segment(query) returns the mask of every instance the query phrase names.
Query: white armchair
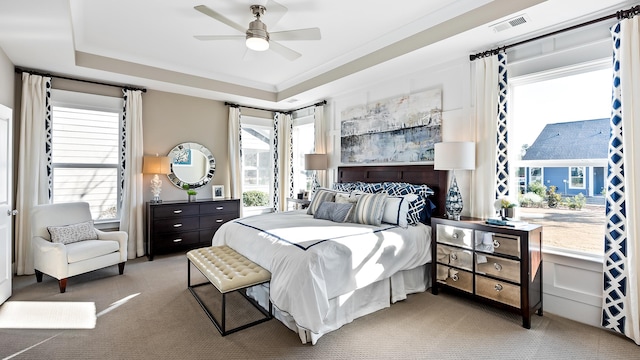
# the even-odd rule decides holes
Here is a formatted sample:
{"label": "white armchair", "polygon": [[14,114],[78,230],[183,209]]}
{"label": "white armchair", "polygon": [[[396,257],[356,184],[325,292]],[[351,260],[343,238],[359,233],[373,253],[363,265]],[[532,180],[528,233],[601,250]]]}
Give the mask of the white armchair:
{"label": "white armchair", "polygon": [[34,266],[37,282],[41,282],[43,273],[58,279],[61,294],[65,292],[68,277],[73,276],[117,264],[119,268],[119,274],[123,274],[125,263],[127,259],[127,248],[128,234],[123,231],[106,232],[95,229],[97,240],[84,240],[66,244],[52,242],[47,226],[61,226],[80,223],[92,220],[89,204],[85,202],[38,205],[31,210],[32,247],[34,258]]}

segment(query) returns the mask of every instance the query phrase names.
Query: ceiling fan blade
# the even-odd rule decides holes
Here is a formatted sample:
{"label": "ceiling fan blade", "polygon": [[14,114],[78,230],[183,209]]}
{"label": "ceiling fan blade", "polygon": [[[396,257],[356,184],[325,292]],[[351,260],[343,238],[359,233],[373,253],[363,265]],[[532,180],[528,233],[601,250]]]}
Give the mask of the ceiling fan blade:
{"label": "ceiling fan blade", "polygon": [[267,23],[271,26],[275,26],[286,13],[287,13],[288,9],[281,4],[273,0],[268,0],[265,5],[266,10],[264,18]]}
{"label": "ceiling fan blade", "polygon": [[321,33],[319,28],[308,28],[306,29],[301,29],[284,31],[272,32],[269,33],[270,39],[281,41],[285,40],[289,41],[294,40],[321,40]]}
{"label": "ceiling fan blade", "polygon": [[245,27],[234,22],[227,18],[221,14],[208,7],[204,5],[198,5],[194,7],[194,9],[206,15],[227,25],[241,32],[241,33],[245,33],[246,29]]}
{"label": "ceiling fan blade", "polygon": [[232,40],[243,39],[247,36],[243,35],[195,35],[194,38],[195,38],[202,41],[219,40]]}
{"label": "ceiling fan blade", "polygon": [[287,59],[291,61],[295,60],[301,56],[301,54],[274,41],[270,41],[269,43],[270,45],[270,49],[274,51]]}

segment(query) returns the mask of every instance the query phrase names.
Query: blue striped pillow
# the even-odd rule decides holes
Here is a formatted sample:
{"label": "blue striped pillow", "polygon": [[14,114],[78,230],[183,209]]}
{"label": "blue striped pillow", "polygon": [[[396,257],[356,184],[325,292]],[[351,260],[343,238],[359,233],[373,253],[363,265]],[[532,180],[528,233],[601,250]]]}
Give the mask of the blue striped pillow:
{"label": "blue striped pillow", "polygon": [[329,202],[334,202],[336,192],[328,190],[322,189],[318,189],[315,193],[308,207],[307,214],[312,215],[315,213],[322,202],[328,201]]}
{"label": "blue striped pillow", "polygon": [[356,206],[352,215],[352,221],[356,223],[366,224],[380,226],[381,224],[385,203],[387,196],[386,194],[362,194],[358,199]]}

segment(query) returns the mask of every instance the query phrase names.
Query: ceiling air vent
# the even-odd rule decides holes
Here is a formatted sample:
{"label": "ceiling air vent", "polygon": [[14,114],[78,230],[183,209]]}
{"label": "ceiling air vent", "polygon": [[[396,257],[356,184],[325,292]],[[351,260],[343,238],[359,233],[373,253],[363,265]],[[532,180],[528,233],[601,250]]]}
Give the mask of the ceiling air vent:
{"label": "ceiling air vent", "polygon": [[494,32],[500,32],[526,23],[530,21],[528,16],[526,14],[519,16],[490,26],[490,28],[492,28]]}

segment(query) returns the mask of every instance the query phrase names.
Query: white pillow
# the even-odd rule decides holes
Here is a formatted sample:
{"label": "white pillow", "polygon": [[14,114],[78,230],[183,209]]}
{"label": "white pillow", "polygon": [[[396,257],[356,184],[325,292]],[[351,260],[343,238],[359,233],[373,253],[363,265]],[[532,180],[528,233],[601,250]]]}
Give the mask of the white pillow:
{"label": "white pillow", "polygon": [[97,234],[93,225],[93,221],[90,220],[85,222],[74,224],[59,226],[48,226],[47,228],[50,234],[52,242],[66,244],[87,240],[97,240]]}
{"label": "white pillow", "polygon": [[386,200],[383,213],[382,222],[403,227],[404,228],[408,228],[408,220],[407,220],[409,200],[403,196],[395,197],[389,196]]}

